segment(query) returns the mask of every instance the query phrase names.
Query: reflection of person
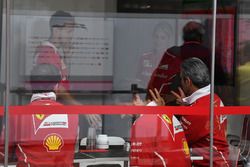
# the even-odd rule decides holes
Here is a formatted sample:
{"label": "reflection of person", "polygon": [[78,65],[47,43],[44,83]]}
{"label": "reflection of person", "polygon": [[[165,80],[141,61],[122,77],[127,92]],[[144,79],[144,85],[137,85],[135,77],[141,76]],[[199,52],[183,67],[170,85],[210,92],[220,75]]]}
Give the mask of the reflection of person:
{"label": "reflection of person", "polygon": [[247,41],[243,49],[243,53],[239,59],[240,59],[240,65],[237,69],[238,79],[237,77],[238,85],[238,101],[239,105],[250,105],[250,95],[249,91],[250,79],[250,40],[248,43]]}
{"label": "reflection of person", "polygon": [[[62,80],[59,86],[63,90],[59,97],[59,98],[64,104],[82,105],[72,97],[68,92],[70,88],[70,84],[68,80],[69,74],[71,54],[72,45],[72,41],[74,29],[75,21],[73,16],[69,13],[62,11],[57,11],[51,16],[50,21],[50,28],[51,32],[50,37],[47,42],[45,41],[39,46],[37,48],[35,60],[35,64],[41,64],[45,63],[52,64],[58,68],[62,76]],[[93,114],[89,114],[84,116],[90,125],[95,127],[99,127],[101,120],[100,115]]]}
{"label": "reflection of person", "polygon": [[155,27],[153,31],[153,50],[143,54],[140,58],[139,63],[139,67],[137,73],[137,77],[139,81],[138,83],[139,87],[146,88],[151,75],[152,75],[153,70],[157,67],[162,56],[165,52],[167,47],[171,44],[173,37],[172,39],[173,33],[173,29],[171,25],[169,23],[165,22],[159,22]]}
{"label": "reflection of person", "polygon": [[[132,127],[131,134],[131,141],[130,164],[131,167],[136,166],[146,166],[150,167],[159,166],[168,166],[172,167],[177,166],[187,167],[191,167],[189,148],[184,134],[183,129],[180,123],[175,116],[168,114],[159,114],[151,115],[147,114],[145,115],[141,115],[134,123]],[[154,100],[147,105],[149,106],[156,105]]]}
{"label": "reflection of person", "polygon": [[[208,69],[204,63],[200,59],[196,58],[191,58],[184,60],[181,66],[180,76],[182,89],[179,87],[179,94],[172,92],[177,98],[177,103],[181,105],[197,106],[208,107],[209,109],[210,103],[210,79]],[[195,166],[209,166],[209,144],[210,130],[209,126],[210,121],[208,115],[197,116],[189,115],[181,116],[180,120],[183,126],[186,137],[189,145],[192,149],[194,154],[197,155],[203,156],[204,160],[200,161],[195,161],[193,162]],[[214,156],[213,166],[218,167],[224,166],[228,166],[228,145],[226,139],[225,133],[226,129],[226,121],[224,117],[216,115],[214,118],[214,141],[213,148]],[[215,98],[214,103],[215,107],[223,106],[223,104],[219,97],[215,93]],[[187,97],[184,96],[187,95]]]}
{"label": "reflection of person", "polygon": [[[73,166],[73,162],[78,130],[78,115],[58,114],[50,114],[40,113],[38,114],[16,115],[10,117],[10,143],[14,142],[16,155],[18,160],[17,166],[45,166],[49,167],[56,166]],[[34,67],[31,74],[32,88],[34,94],[32,96],[30,105],[49,106],[59,106],[63,104],[56,102],[56,93],[58,88],[58,84],[61,80],[61,76],[58,69],[54,66],[49,64],[41,64]],[[48,84],[40,84],[45,82]]]}
{"label": "reflection of person", "polygon": [[[236,86],[237,94],[237,104],[241,106],[249,106],[250,104],[250,93],[249,89],[250,83],[250,41],[246,41],[243,47],[242,48],[241,53],[239,56],[239,65],[237,68]],[[245,115],[232,115],[228,116],[228,123],[229,121],[228,128],[228,133],[230,136],[230,140],[239,140],[239,138],[241,138],[243,126],[244,119]],[[237,124],[234,123],[237,122]]]}
{"label": "reflection of person", "polygon": [[181,45],[181,50],[180,55],[181,53],[181,58],[184,60],[192,57],[196,57],[200,59],[209,67],[210,67],[210,61],[211,53],[209,49],[202,44],[205,32],[204,26],[200,23],[193,21],[189,21],[183,28],[183,38],[184,42],[182,46]]}
{"label": "reflection of person", "polygon": [[[173,96],[169,95],[171,89],[175,91],[178,86],[178,74],[180,70],[180,62],[190,57],[195,57],[199,58],[203,61],[208,65],[210,58],[210,50],[202,45],[202,39],[205,32],[203,26],[199,22],[190,21],[184,26],[183,31],[183,35],[184,43],[180,47],[176,46],[170,48],[166,51],[161,60],[158,66],[154,71],[149,82],[148,86],[148,90],[156,88],[164,98],[166,100],[166,104],[174,100]],[[148,94],[148,98],[152,98],[149,93]]]}
{"label": "reflection of person", "polygon": [[[38,64],[44,63],[48,63],[53,64],[58,67],[63,78],[63,80],[67,80],[69,73],[69,68],[70,64],[69,62],[71,54],[71,47],[72,49],[71,43],[73,35],[74,29],[73,25],[75,24],[74,18],[71,14],[63,11],[57,11],[51,16],[50,21],[50,28],[51,32],[50,37],[47,41],[43,41],[41,45],[37,47],[35,63]],[[60,53],[60,50],[62,50],[62,53]]]}

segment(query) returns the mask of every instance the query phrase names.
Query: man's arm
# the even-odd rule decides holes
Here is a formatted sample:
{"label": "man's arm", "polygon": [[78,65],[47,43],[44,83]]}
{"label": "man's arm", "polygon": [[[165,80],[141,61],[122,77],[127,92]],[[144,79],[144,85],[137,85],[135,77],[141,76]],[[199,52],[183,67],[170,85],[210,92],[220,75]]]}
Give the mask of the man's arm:
{"label": "man's arm", "polygon": [[[63,86],[59,86],[61,87],[57,89],[57,91],[58,97],[62,99],[64,103],[64,104],[71,105],[84,105],[82,104],[76,100],[74,98]],[[99,114],[86,114],[84,115],[90,126],[97,128],[99,128],[100,125],[102,121],[101,115]]]}

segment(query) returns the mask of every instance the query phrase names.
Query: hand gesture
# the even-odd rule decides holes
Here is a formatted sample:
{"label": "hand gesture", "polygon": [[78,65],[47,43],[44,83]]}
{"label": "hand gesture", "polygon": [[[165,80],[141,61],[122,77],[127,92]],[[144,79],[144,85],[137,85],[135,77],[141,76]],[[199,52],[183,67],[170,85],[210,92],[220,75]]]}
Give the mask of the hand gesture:
{"label": "hand gesture", "polygon": [[151,89],[149,90],[150,94],[155,102],[158,106],[165,106],[165,102],[163,98],[161,96],[159,92],[155,87],[153,92]]}
{"label": "hand gesture", "polygon": [[102,123],[102,120],[101,115],[97,114],[86,114],[85,117],[91,127],[98,128],[99,128]]}
{"label": "hand gesture", "polygon": [[176,97],[176,103],[180,105],[181,106],[186,106],[189,104],[185,102],[184,103],[183,98],[187,97],[186,96],[183,90],[179,87],[178,86],[179,94],[173,91],[170,92]]}
{"label": "hand gesture", "polygon": [[143,101],[138,94],[134,94],[133,97],[133,102],[132,100],[133,105],[138,106],[145,106],[146,105],[144,101],[143,103]]}

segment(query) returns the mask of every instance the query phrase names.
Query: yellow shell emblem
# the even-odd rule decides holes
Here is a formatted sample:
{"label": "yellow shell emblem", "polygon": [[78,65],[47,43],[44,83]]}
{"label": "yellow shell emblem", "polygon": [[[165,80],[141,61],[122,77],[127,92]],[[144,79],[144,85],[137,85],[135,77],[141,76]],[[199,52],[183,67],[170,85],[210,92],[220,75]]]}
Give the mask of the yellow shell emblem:
{"label": "yellow shell emblem", "polygon": [[52,134],[47,135],[45,139],[44,138],[44,143],[43,143],[45,148],[46,148],[48,152],[55,152],[53,151],[57,152],[60,151],[61,147],[62,149],[63,144],[64,144],[61,136],[57,134],[54,133]]}
{"label": "yellow shell emblem", "polygon": [[37,119],[42,120],[44,118],[44,114],[37,114],[35,115]]}
{"label": "yellow shell emblem", "polygon": [[187,141],[185,140],[183,140],[183,148],[184,152],[186,155],[190,155],[190,153]]}
{"label": "yellow shell emblem", "polygon": [[163,114],[162,117],[168,124],[172,124],[172,121],[171,120],[167,115]]}

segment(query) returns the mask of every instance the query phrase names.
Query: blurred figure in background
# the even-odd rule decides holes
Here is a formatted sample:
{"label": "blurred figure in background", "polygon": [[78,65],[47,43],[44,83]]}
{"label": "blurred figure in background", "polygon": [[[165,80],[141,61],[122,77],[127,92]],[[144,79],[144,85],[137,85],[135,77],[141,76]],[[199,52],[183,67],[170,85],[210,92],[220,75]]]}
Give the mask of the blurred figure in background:
{"label": "blurred figure in background", "polygon": [[[57,11],[51,16],[50,20],[49,25],[50,23],[50,29],[51,33],[49,38],[47,41],[43,41],[40,46],[37,47],[35,59],[35,64],[49,63],[54,65],[59,69],[62,76],[62,80],[66,82],[67,82],[69,76],[70,62],[70,58],[72,55],[71,50],[72,52],[72,39],[73,37],[75,20],[73,16],[69,13],[62,11]],[[66,87],[65,88],[69,89],[69,85],[63,85]]]}
{"label": "blurred figure in background", "polygon": [[[62,77],[62,80],[59,85],[61,91],[58,95],[58,100],[64,104],[73,105],[83,105],[76,100],[69,92],[70,88],[69,75],[71,62],[72,50],[73,46],[72,42],[75,23],[76,25],[75,19],[70,13],[62,11],[56,11],[51,17],[49,22],[50,28],[51,33],[49,38],[47,41],[43,41],[41,45],[37,47],[35,59],[35,64],[44,64],[42,63],[52,64],[57,67]],[[85,114],[84,117],[86,119],[90,126],[94,127],[99,128],[102,120],[100,115],[94,114]]]}
{"label": "blurred figure in background", "polygon": [[146,88],[152,74],[152,73],[159,63],[167,48],[173,44],[174,44],[173,37],[174,33],[173,28],[171,24],[167,22],[159,22],[154,28],[152,37],[153,41],[153,47],[152,51],[147,52],[142,55],[139,60],[139,63],[137,72],[138,86],[141,88]]}
{"label": "blurred figure in background", "polygon": [[237,69],[237,76],[238,94],[238,104],[243,106],[247,106],[250,105],[250,95],[249,91],[250,81],[250,41],[247,41],[243,49],[243,53],[239,58],[239,65]]}
{"label": "blurred figure in background", "polygon": [[[229,115],[228,118],[228,139],[231,145],[236,146],[241,149],[240,150],[240,158],[245,164],[250,163],[250,130],[250,115]],[[241,51],[243,52],[239,55],[239,62],[236,73],[236,83],[237,101],[237,105],[242,106],[250,106],[250,93],[249,89],[250,83],[250,41],[246,41],[243,46]]]}
{"label": "blurred figure in background", "polygon": [[[236,104],[240,106],[249,106],[250,104],[250,94],[249,90],[250,82],[250,41],[246,41],[245,43],[241,45],[240,51],[238,55],[239,55],[238,63],[236,71],[236,89],[237,95],[235,99],[236,99]],[[229,115],[228,118],[228,139],[230,144],[238,146],[240,142],[242,134],[243,124],[243,120],[244,122],[245,115]],[[237,124],[234,123],[237,122]]]}
{"label": "blurred figure in background", "polygon": [[[180,65],[182,61],[190,57],[195,57],[200,58],[209,68],[210,62],[211,53],[209,49],[202,44],[203,38],[205,32],[204,28],[202,24],[194,21],[189,21],[183,28],[183,37],[184,43],[180,46],[175,46],[168,49],[163,56],[158,66],[154,71],[148,84],[148,90],[156,88],[160,92],[161,96],[165,99],[166,105],[175,105],[175,97],[171,95],[170,90],[177,90],[178,86],[180,85],[179,80]],[[151,96],[148,91],[148,96],[147,98],[151,99]]]}

